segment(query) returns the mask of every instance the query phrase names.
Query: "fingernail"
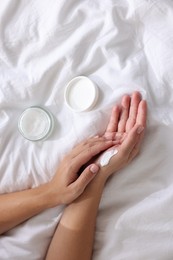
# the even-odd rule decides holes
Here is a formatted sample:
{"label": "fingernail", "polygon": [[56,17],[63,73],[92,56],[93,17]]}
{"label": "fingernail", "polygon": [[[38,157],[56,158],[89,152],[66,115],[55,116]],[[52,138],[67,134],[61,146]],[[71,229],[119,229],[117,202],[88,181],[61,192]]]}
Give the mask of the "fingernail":
{"label": "fingernail", "polygon": [[95,135],[97,136],[94,136],[94,138],[99,138],[99,135]]}
{"label": "fingernail", "polygon": [[99,166],[95,164],[94,164],[90,167],[90,171],[95,174],[99,171]]}
{"label": "fingernail", "polygon": [[144,127],[143,126],[139,126],[137,130],[138,135],[139,134],[143,132],[142,131],[144,130]]}

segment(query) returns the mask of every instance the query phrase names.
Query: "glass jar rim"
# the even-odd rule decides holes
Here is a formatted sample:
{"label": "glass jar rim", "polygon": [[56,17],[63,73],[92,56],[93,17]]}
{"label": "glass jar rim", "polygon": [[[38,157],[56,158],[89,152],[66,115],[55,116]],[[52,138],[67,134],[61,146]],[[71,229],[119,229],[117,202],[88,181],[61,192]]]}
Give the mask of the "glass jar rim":
{"label": "glass jar rim", "polygon": [[[40,106],[31,106],[27,108],[22,112],[22,113],[19,118],[18,123],[18,127],[19,131],[24,138],[30,141],[39,141],[47,139],[47,138],[51,133],[53,129],[54,123],[53,117],[51,113],[44,108]],[[43,113],[48,124],[46,131],[43,131],[42,134],[41,134],[37,136],[31,136],[25,132],[22,126],[22,121],[24,117],[26,114],[27,113],[33,112],[32,109],[37,109],[41,111]]]}

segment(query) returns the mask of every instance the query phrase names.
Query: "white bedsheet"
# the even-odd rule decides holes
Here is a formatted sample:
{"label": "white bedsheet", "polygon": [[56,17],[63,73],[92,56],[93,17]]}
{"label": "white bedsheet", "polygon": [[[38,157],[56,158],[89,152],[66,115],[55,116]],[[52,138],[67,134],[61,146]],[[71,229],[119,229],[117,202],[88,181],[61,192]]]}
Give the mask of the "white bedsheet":
{"label": "white bedsheet", "polygon": [[[173,144],[172,140],[173,120],[173,1],[169,0],[162,1],[152,0],[67,0],[20,0],[7,0],[0,2],[0,193],[6,193],[34,187],[49,180],[53,176],[60,160],[77,142],[91,135],[103,132],[109,117],[112,105],[120,100],[123,94],[139,90],[148,102],[149,110],[148,125],[146,135],[140,156],[127,168],[117,175],[112,177],[105,188],[99,210],[93,256],[93,260],[173,260],[173,179],[172,162]],[[0,237],[0,259],[27,260],[44,259],[44,255],[62,211],[64,207],[58,207],[47,211],[29,220]],[[49,139],[43,142],[30,142],[24,139],[18,131],[17,126],[18,117],[27,106],[38,105],[43,106],[52,112],[55,118],[55,131]],[[65,106],[63,96],[65,86],[69,80],[78,75],[85,75],[91,78],[99,86],[101,98],[94,110],[82,114],[78,113],[73,113]]]}

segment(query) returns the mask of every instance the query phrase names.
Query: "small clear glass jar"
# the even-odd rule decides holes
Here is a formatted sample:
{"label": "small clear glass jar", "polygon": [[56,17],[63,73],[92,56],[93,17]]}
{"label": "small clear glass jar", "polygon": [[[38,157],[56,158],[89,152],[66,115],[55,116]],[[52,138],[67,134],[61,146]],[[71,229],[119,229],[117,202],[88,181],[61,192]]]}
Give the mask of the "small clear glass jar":
{"label": "small clear glass jar", "polygon": [[43,108],[39,106],[33,106],[24,110],[19,119],[18,124],[18,128],[23,137],[31,141],[39,141],[47,139],[50,135],[52,131],[54,126],[54,122],[52,114]]}

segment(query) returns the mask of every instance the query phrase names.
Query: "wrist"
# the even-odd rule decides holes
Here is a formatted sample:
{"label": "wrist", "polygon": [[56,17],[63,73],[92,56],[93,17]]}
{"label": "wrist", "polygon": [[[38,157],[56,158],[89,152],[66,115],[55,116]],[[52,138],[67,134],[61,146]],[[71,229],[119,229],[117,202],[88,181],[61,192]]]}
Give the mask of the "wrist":
{"label": "wrist", "polygon": [[105,183],[106,183],[109,177],[114,174],[118,171],[118,169],[114,167],[111,167],[111,165],[107,165],[105,166],[104,166],[100,168],[100,172],[99,175],[100,173],[100,178],[102,178]]}
{"label": "wrist", "polygon": [[52,187],[51,182],[49,182],[42,185],[42,196],[41,194],[43,201],[44,199],[45,204],[47,208],[52,208],[58,206],[60,204],[57,197],[58,197],[56,193],[55,195],[54,189],[52,189]]}
{"label": "wrist", "polygon": [[94,194],[97,189],[97,191],[101,190],[101,191],[103,190],[108,178],[106,174],[105,173],[105,172],[101,167],[99,171],[97,174],[94,178],[90,183],[87,188],[87,189],[95,191],[94,192]]}
{"label": "wrist", "polygon": [[110,176],[109,171],[107,167],[100,167],[100,170],[97,176],[100,182],[101,182],[104,186],[107,181],[109,177]]}

